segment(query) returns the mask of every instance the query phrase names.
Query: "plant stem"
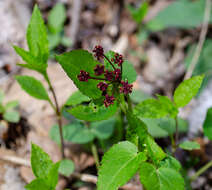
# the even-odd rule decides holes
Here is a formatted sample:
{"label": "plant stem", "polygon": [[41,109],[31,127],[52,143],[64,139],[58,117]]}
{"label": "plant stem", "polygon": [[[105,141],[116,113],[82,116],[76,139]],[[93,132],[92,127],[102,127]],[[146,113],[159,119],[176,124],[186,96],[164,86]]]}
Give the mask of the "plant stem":
{"label": "plant stem", "polygon": [[178,124],[178,120],[176,115],[175,120],[175,125],[176,129],[175,136],[175,143],[174,141],[175,145],[175,149],[177,147],[179,135]]}
{"label": "plant stem", "polygon": [[211,167],[212,167],[212,160],[209,162],[197,171],[190,179],[192,181],[196,180],[198,177],[208,169]]}
{"label": "plant stem", "polygon": [[[46,73],[45,78],[49,86],[49,88],[52,93],[54,100],[56,109],[54,109],[57,116],[57,121],[59,128],[60,137],[61,147],[61,152],[63,160],[65,158],[64,147],[63,131],[62,128],[62,117],[58,102],[55,91],[51,83],[47,74]],[[51,105],[53,104],[51,103],[50,103]]]}
{"label": "plant stem", "polygon": [[115,71],[115,66],[113,64],[108,58],[108,57],[104,55],[104,57],[110,64],[113,68]]}
{"label": "plant stem", "polygon": [[129,94],[125,97],[127,98],[128,108],[131,113],[132,111],[132,104]]}
{"label": "plant stem", "polygon": [[98,153],[96,145],[95,145],[93,141],[91,144],[91,150],[95,161],[97,170],[99,169],[100,165]]}

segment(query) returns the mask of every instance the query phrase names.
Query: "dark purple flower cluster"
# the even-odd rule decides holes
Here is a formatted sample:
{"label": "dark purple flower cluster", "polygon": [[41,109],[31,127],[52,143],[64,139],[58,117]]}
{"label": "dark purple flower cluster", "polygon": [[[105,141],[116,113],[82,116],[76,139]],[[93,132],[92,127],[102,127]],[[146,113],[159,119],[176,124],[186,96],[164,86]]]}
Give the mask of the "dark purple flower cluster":
{"label": "dark purple flower cluster", "polygon": [[[128,81],[123,81],[122,78],[122,65],[124,61],[123,56],[117,53],[113,56],[115,57],[110,60],[104,54],[104,49],[100,46],[95,46],[94,51],[93,49],[94,55],[99,61],[101,58],[105,58],[113,68],[113,71],[105,69],[105,66],[102,64],[97,64],[94,69],[94,74],[97,76],[103,76],[106,78],[100,78],[93,76],[89,76],[91,75],[87,72],[83,70],[81,70],[79,75],[77,76],[80,81],[82,81],[87,82],[89,78],[90,79],[98,80],[102,80],[105,82],[102,82],[98,83],[97,88],[102,91],[102,95],[105,97],[104,102],[105,107],[107,107],[114,103],[115,99],[116,98],[112,95],[108,95],[112,93],[108,91],[108,86],[111,85],[116,84],[120,93],[122,93],[126,95],[132,92],[132,88],[133,86],[132,84],[128,84]],[[118,69],[117,66],[115,68],[115,64],[118,64]]]}

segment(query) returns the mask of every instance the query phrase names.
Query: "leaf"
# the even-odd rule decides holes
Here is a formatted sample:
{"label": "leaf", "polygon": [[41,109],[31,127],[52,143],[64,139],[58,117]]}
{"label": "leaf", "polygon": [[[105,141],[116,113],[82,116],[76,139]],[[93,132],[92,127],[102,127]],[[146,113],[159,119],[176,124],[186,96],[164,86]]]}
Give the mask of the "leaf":
{"label": "leaf", "polygon": [[50,33],[48,33],[49,48],[51,50],[52,50],[58,46],[60,44],[61,40],[61,34],[59,33],[54,34]]}
{"label": "leaf", "polygon": [[157,144],[154,140],[149,134],[146,139],[146,146],[148,153],[149,156],[154,163],[157,163],[162,160],[166,157],[166,155],[163,151],[161,147],[157,145]]}
{"label": "leaf", "polygon": [[40,12],[37,6],[38,5],[35,5],[30,22],[27,29],[27,41],[30,53],[41,60],[42,60],[43,65],[44,63],[45,65],[48,59],[49,53],[48,41],[47,37],[46,28]]}
{"label": "leaf", "polygon": [[136,104],[141,102],[147,99],[151,98],[151,96],[147,94],[140,90],[133,90],[131,94],[130,93],[130,97],[133,103],[137,103]]}
{"label": "leaf", "polygon": [[110,107],[105,107],[104,105],[100,106],[94,105],[87,106],[81,105],[75,107],[71,109],[67,109],[67,111],[78,119],[88,121],[98,121],[105,120],[113,116],[116,112],[118,108],[117,107],[117,103],[115,102],[114,104],[109,106]]}
{"label": "leaf", "polygon": [[65,105],[70,106],[75,106],[82,103],[82,102],[86,102],[90,101],[90,98],[86,96],[83,94],[78,90],[79,91],[77,91],[72,94],[71,95],[66,102]]}
{"label": "leaf", "polygon": [[135,106],[134,111],[133,109],[134,114],[142,118],[158,118],[165,117],[168,113],[167,111],[162,104],[158,100],[154,99],[147,99]]}
{"label": "leaf", "polygon": [[97,138],[102,140],[107,139],[113,134],[115,123],[117,121],[113,118],[108,120],[96,122],[92,122],[90,128],[92,132]]}
{"label": "leaf", "polygon": [[[175,124],[175,120],[172,118],[165,118],[155,119],[145,118],[141,118],[143,122],[147,125],[148,129],[148,131],[153,137],[160,138],[169,136],[175,133],[176,129]],[[187,121],[180,118],[178,118],[178,124],[179,132],[184,133],[188,131],[188,123]]]}
{"label": "leaf", "polygon": [[156,169],[154,165],[144,162],[146,163],[142,163],[140,169],[140,180],[141,182],[144,186],[146,190],[170,190],[168,189],[175,190],[184,190],[184,181],[181,175],[175,170],[170,168],[162,167]]}
{"label": "leaf", "polygon": [[74,164],[71,160],[65,159],[66,160],[61,160],[60,165],[59,171],[60,173],[61,174],[67,177],[68,177],[73,173],[75,166],[74,168]]}
{"label": "leaf", "polygon": [[57,3],[50,12],[48,18],[48,24],[49,28],[52,33],[57,33],[62,31],[63,29],[64,24],[66,17],[66,12],[64,4],[60,3]]}
{"label": "leaf", "polygon": [[188,150],[200,149],[200,144],[194,141],[185,141],[181,143],[180,142],[179,147],[183,149]]}
{"label": "leaf", "polygon": [[44,87],[41,82],[34,78],[35,77],[25,76],[17,76],[15,77],[17,81],[23,90],[33,97],[39,99],[43,100],[47,100],[48,102],[49,98],[48,95]]}
{"label": "leaf", "polygon": [[0,104],[1,104],[4,98],[4,94],[0,89]]}
{"label": "leaf", "polygon": [[136,146],[128,141],[124,141],[119,143],[115,145],[107,152],[105,154],[102,161],[99,171],[99,175],[97,185],[97,189],[100,190],[117,190],[120,186],[124,185],[127,181],[133,177],[133,176],[137,171],[141,162],[146,160],[146,158],[145,154],[141,153],[138,154],[138,150]]}
{"label": "leaf", "polygon": [[[94,138],[95,137],[93,133],[85,126],[83,125],[79,122],[74,122],[74,123],[63,126],[63,132],[64,140],[74,143],[81,144],[85,144],[91,142]],[[59,127],[56,125],[52,127],[50,131],[50,135],[51,139],[60,144]]]}
{"label": "leaf", "polygon": [[128,7],[127,5],[127,7],[131,14],[134,21],[136,21],[138,23],[142,22],[143,18],[144,18],[148,11],[148,4],[149,3],[146,2],[142,3],[138,9],[136,9],[129,5]]}
{"label": "leaf", "polygon": [[160,163],[160,167],[163,167],[175,169],[176,171],[180,171],[181,167],[182,169],[180,162],[178,160],[171,156],[168,156],[168,157],[161,161]]}
{"label": "leaf", "polygon": [[18,106],[19,104],[20,103],[16,100],[12,101],[8,101],[10,102],[6,103],[5,108],[7,110],[8,109],[12,109]]}
{"label": "leaf", "polygon": [[42,62],[43,61],[33,55],[32,56],[31,52],[25,51],[24,49],[20,48],[17,46],[13,46],[13,47],[18,55],[22,57],[21,58],[28,64],[18,64],[19,66],[24,67],[29,69],[34,70],[42,74],[46,74],[46,70],[48,65],[47,64]]}
{"label": "leaf", "polygon": [[31,165],[34,175],[39,178],[45,178],[48,174],[53,165],[53,163],[47,153],[46,153],[38,146],[34,144],[32,144],[31,147]]}
{"label": "leaf", "polygon": [[[205,5],[205,1],[203,0],[192,1],[188,0],[179,0],[172,3],[164,9],[154,18],[147,24],[148,29],[155,31],[160,30],[167,29],[165,28],[172,27],[185,28],[187,29],[196,27],[200,25],[203,21]],[[212,21],[212,17],[211,15],[210,22]]]}
{"label": "leaf", "polygon": [[203,126],[203,131],[205,136],[207,136],[211,141],[212,139],[212,107],[208,109],[207,113]]}
{"label": "leaf", "polygon": [[[204,45],[201,52],[200,56],[194,70],[192,74],[194,76],[198,75],[205,74],[205,77],[202,83],[202,85],[200,89],[201,92],[203,88],[205,88],[208,82],[211,78],[212,77],[212,73],[210,72],[212,69],[212,64],[210,64],[210,60],[212,59],[212,40],[208,39],[204,42]],[[189,47],[187,55],[184,61],[187,70],[190,65],[193,57],[195,52],[196,46],[196,44]]]}
{"label": "leaf", "polygon": [[53,190],[47,185],[49,184],[47,184],[45,179],[38,178],[34,180],[31,182],[32,183],[26,185],[25,188],[28,190],[39,190],[37,189],[42,190]]}
{"label": "leaf", "polygon": [[175,118],[178,114],[178,110],[172,101],[166,96],[157,95],[158,99],[163,106],[164,108],[167,112],[170,117]]}
{"label": "leaf", "polygon": [[16,123],[19,122],[20,118],[20,114],[16,111],[14,111],[8,110],[10,111],[6,111],[3,115],[4,120],[8,121],[12,123]]}
{"label": "leaf", "polygon": [[174,101],[177,107],[183,107],[189,103],[193,97],[197,94],[199,89],[201,86],[204,76],[202,75],[198,76],[196,76],[182,82],[177,88],[174,93]]}
{"label": "leaf", "polygon": [[61,44],[66,47],[70,47],[72,45],[72,41],[69,37],[63,36],[61,39]]}
{"label": "leaf", "polygon": [[[133,83],[136,80],[137,74],[132,64],[126,60],[125,60],[122,65],[123,69],[122,67],[122,80],[128,80],[129,83]],[[108,51],[106,54],[107,58],[111,60],[111,58],[114,58],[115,52],[111,51]],[[104,64],[107,69],[112,70],[114,69],[112,67],[108,62],[104,57]],[[114,66],[117,67],[117,65]]]}
{"label": "leaf", "polygon": [[46,182],[51,189],[55,189],[56,186],[58,182],[59,175],[58,171],[60,166],[60,162],[56,162],[58,163],[53,164],[49,171],[47,176],[47,180]]}
{"label": "leaf", "polygon": [[56,59],[60,64],[70,79],[72,79],[75,84],[80,91],[85,95],[93,99],[98,99],[101,95],[101,91],[97,88],[97,84],[101,81],[97,80],[88,80],[88,82],[83,82],[78,80],[77,75],[79,75],[81,70],[88,72],[91,76],[95,76],[94,73],[94,69],[97,64],[99,64],[88,51],[84,50],[73,50],[73,51],[57,56],[56,55]]}

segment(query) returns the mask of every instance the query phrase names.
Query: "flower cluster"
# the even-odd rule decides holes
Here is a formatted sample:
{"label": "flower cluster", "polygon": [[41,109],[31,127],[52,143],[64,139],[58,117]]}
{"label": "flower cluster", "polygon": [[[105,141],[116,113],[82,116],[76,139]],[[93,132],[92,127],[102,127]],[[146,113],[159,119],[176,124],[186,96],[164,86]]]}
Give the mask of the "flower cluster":
{"label": "flower cluster", "polygon": [[[114,58],[110,59],[106,58],[108,57],[104,54],[104,50],[100,45],[96,46],[95,47],[93,51],[95,57],[99,60],[103,58],[108,61],[111,66],[112,66],[113,70],[110,70],[106,69],[104,65],[100,63],[95,66],[94,70],[94,74],[95,76],[89,76],[91,75],[87,72],[83,70],[81,70],[79,75],[77,76],[80,81],[86,82],[90,79],[97,80],[103,80],[103,82],[99,82],[97,86],[97,87],[101,92],[102,90],[102,94],[104,97],[104,103],[105,107],[107,107],[114,103],[115,99],[115,98],[112,91],[112,96],[110,91],[109,93],[108,90],[109,85],[113,85],[116,84],[116,88],[117,86],[119,92],[124,94],[125,95],[126,95],[132,92],[133,85],[128,83],[128,81],[123,81],[122,78],[122,65],[124,61],[123,56],[117,53],[115,53]],[[95,77],[98,76],[103,76],[106,78],[101,78]]]}

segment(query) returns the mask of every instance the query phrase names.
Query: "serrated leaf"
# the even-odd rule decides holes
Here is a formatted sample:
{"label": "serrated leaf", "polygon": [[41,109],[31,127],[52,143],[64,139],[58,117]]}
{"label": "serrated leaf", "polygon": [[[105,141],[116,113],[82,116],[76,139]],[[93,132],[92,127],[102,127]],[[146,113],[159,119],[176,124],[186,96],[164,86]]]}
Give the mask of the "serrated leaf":
{"label": "serrated leaf", "polygon": [[79,91],[77,91],[72,94],[71,95],[66,102],[65,105],[70,106],[75,106],[82,103],[82,102],[86,102],[90,101],[90,98],[87,96],[86,96]]}
{"label": "serrated leaf", "polygon": [[198,76],[196,76],[182,82],[177,88],[174,93],[174,101],[177,107],[183,107],[189,103],[193,97],[197,94],[199,89],[201,86],[204,76],[202,75]]}
{"label": "serrated leaf", "polygon": [[143,19],[147,13],[148,9],[148,4],[149,3],[146,2],[142,3],[138,9],[134,8],[131,6],[130,5],[127,7],[131,14],[133,19],[138,23],[142,22]]}
{"label": "serrated leaf", "polygon": [[65,159],[66,160],[61,160],[60,165],[59,171],[60,173],[61,174],[67,177],[68,177],[73,173],[75,166],[74,168],[74,164],[71,160]]}
{"label": "serrated leaf", "polygon": [[200,144],[194,141],[185,141],[179,144],[180,149],[181,148],[187,150],[200,149]]}
{"label": "serrated leaf", "polygon": [[117,121],[113,118],[108,120],[96,122],[92,122],[90,128],[92,132],[97,138],[102,140],[107,139],[113,134],[115,123]]}
{"label": "serrated leaf", "polygon": [[15,77],[17,81],[20,85],[23,90],[33,97],[39,99],[43,100],[47,100],[48,102],[49,98],[48,95],[44,87],[41,82],[33,77],[27,76],[17,76]]}
{"label": "serrated leaf", "polygon": [[16,111],[9,110],[7,111],[3,114],[3,116],[4,120],[8,121],[12,123],[16,123],[19,122],[20,118],[20,114]]}
{"label": "serrated leaf", "polygon": [[60,3],[57,3],[50,12],[48,18],[48,24],[49,28],[52,33],[56,33],[60,32],[63,28],[64,23],[66,18],[66,12],[64,4]]}
{"label": "serrated leaf", "polygon": [[[196,1],[184,0],[179,0],[172,3],[164,9],[154,18],[147,24],[148,29],[155,31],[160,30],[162,30],[166,28],[170,27],[187,28],[185,29],[196,27],[200,25],[203,21],[204,15],[205,5],[205,1],[201,0]],[[210,22],[212,21],[212,17],[211,15]]]}
{"label": "serrated leaf", "polygon": [[58,163],[53,164],[48,173],[46,182],[51,189],[55,189],[56,185],[57,185],[59,176],[59,172],[58,171],[60,166],[60,162],[56,162]]}
{"label": "serrated leaf", "polygon": [[157,144],[154,140],[150,135],[148,135],[145,142],[146,142],[146,148],[148,152],[148,154],[151,159],[152,161],[153,159],[153,162],[157,164],[159,161],[163,160],[166,156],[166,155],[163,151],[161,147],[157,145]]}
{"label": "serrated leaf", "polygon": [[67,111],[78,119],[88,121],[98,121],[105,120],[113,116],[116,112],[118,108],[117,106],[117,102],[113,103],[115,104],[108,106],[110,107],[105,107],[104,105],[100,106],[96,105],[92,105],[88,106],[80,105],[70,109],[67,109]]}
{"label": "serrated leaf", "polygon": [[26,189],[29,190],[39,190],[37,189],[42,190],[52,190],[51,187],[50,188],[46,182],[46,180],[41,178],[38,178],[34,180],[30,183],[25,186]]}
{"label": "serrated leaf", "polygon": [[17,46],[13,46],[14,49],[19,56],[21,56],[21,58],[27,63],[25,64],[16,64],[22,67],[28,68],[29,69],[34,70],[42,74],[45,74],[46,72],[47,66],[48,66],[47,64],[42,62],[43,61],[33,55],[29,52]]}
{"label": "serrated leaf", "polygon": [[207,136],[211,141],[212,139],[212,107],[208,109],[207,113],[203,126],[203,131],[205,136]]}
{"label": "serrated leaf", "polygon": [[53,163],[50,158],[48,154],[43,151],[40,147],[34,144],[32,144],[31,147],[31,165],[34,175],[39,178],[45,178],[48,174],[53,165]]}
{"label": "serrated leaf", "polygon": [[[95,136],[94,135],[88,128],[79,122],[74,122],[74,123],[63,126],[63,132],[64,140],[74,143],[81,144],[85,144],[92,141],[93,140]],[[50,131],[50,135],[51,139],[60,144],[59,127],[56,125],[52,127]]]}
{"label": "serrated leaf", "polygon": [[145,154],[141,153],[138,154],[138,150],[136,146],[128,141],[124,141],[119,143],[115,145],[107,152],[105,154],[102,161],[99,171],[99,175],[97,185],[97,189],[100,190],[116,190],[121,186],[125,184],[137,171],[141,162],[146,160],[146,158]]}
{"label": "serrated leaf", "polygon": [[56,59],[60,64],[66,73],[73,81],[80,91],[87,96],[94,99],[98,99],[101,95],[101,91],[97,88],[97,84],[101,81],[97,80],[88,80],[88,82],[84,82],[80,81],[77,77],[80,73],[81,69],[87,72],[92,76],[96,76],[94,74],[94,69],[97,64],[99,64],[88,51],[84,50],[73,50],[73,51],[57,56],[56,55]]}
{"label": "serrated leaf", "polygon": [[175,170],[170,168],[162,167],[158,168],[158,169],[153,165],[149,163],[142,163],[140,169],[140,180],[141,182],[144,186],[146,190],[170,190],[168,189],[175,190],[184,190],[184,181],[181,175]]}
{"label": "serrated leaf", "polygon": [[43,65],[44,63],[45,65],[48,59],[49,53],[48,41],[47,37],[46,28],[43,20],[41,14],[37,5],[35,5],[30,22],[27,29],[27,41],[30,53],[41,60],[42,60]]}

